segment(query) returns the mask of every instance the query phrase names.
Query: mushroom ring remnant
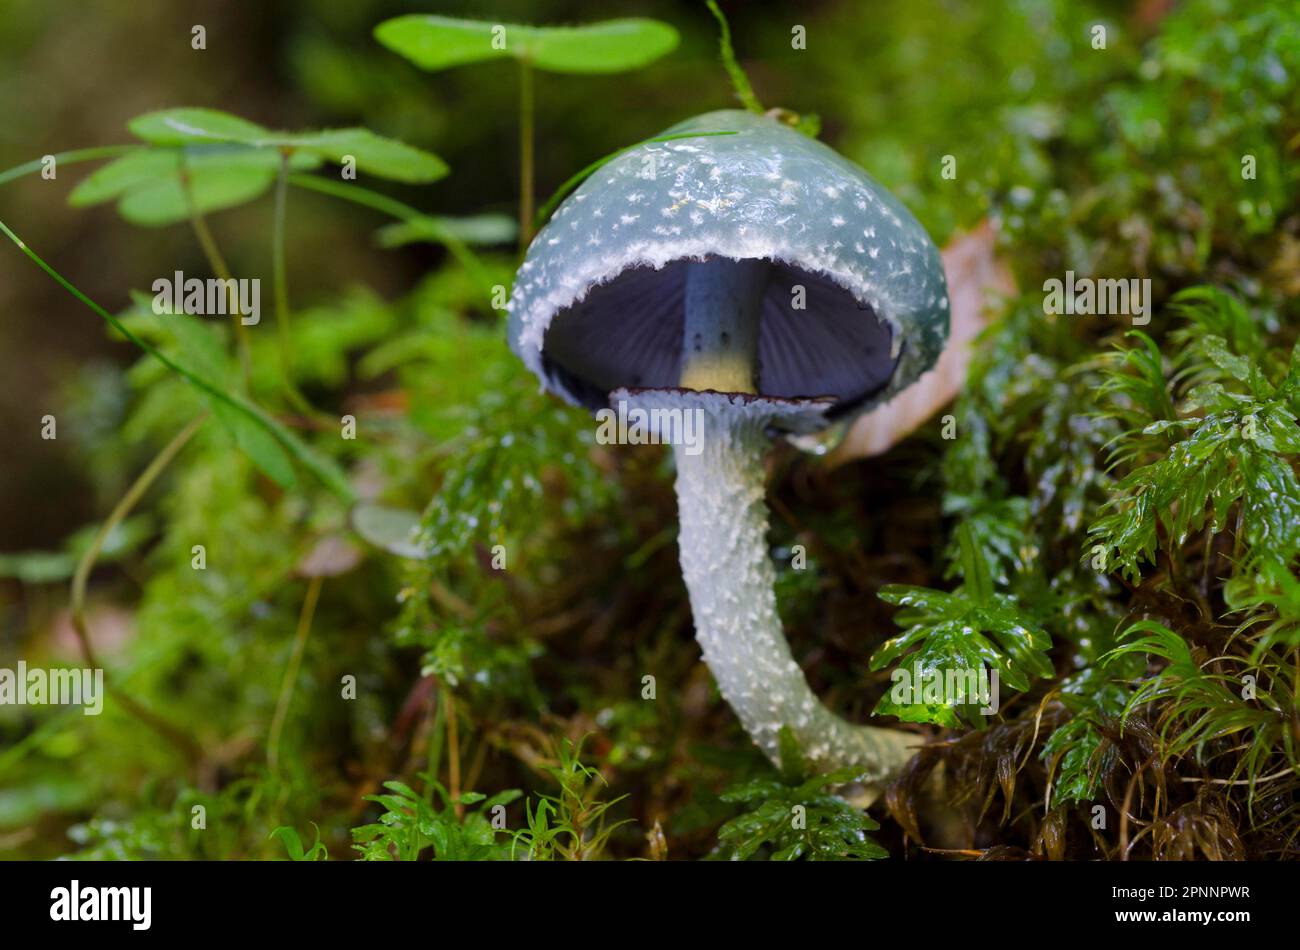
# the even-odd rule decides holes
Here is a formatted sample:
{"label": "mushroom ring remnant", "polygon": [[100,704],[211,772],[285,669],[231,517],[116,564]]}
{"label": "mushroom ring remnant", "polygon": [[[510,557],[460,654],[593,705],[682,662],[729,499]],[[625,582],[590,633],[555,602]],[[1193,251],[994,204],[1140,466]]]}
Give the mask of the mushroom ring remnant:
{"label": "mushroom ring remnant", "polygon": [[950,308],[938,250],[914,216],[864,171],[824,145],[769,117],[721,110],[669,128],[665,135],[726,131],[735,133],[645,143],[601,167],[567,198],[529,248],[510,299],[510,345],[549,390],[595,412],[621,400],[643,409],[697,412],[703,420],[703,450],[691,454],[676,446],[680,557],[699,643],[723,694],[757,744],[779,765],[782,730],[789,730],[809,765],[821,771],[853,766],[866,784],[877,783],[905,761],[918,738],[905,732],[849,724],[826,709],[809,688],[786,643],[774,595],[775,573],[768,550],[763,457],[773,435],[798,438],[865,411],[904,389],[934,364],[947,336]]}

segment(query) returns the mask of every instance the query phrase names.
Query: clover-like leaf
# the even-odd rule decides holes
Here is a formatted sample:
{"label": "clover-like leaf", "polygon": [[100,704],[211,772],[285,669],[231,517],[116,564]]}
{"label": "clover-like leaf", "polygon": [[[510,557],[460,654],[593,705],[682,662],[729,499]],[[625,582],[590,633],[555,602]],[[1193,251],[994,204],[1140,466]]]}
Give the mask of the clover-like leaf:
{"label": "clover-like leaf", "polygon": [[131,191],[148,185],[161,178],[177,174],[181,155],[177,151],[140,148],[102,166],[80,182],[72,191],[68,200],[73,207],[85,207],[116,199]]}
{"label": "clover-like leaf", "polygon": [[430,183],[446,176],[449,170],[445,162],[434,154],[399,141],[378,135],[365,128],[346,128],[325,131],[273,135],[268,144],[314,155],[332,163],[342,165],[349,155],[362,173],[408,184]]}
{"label": "clover-like leaf", "polygon": [[[278,153],[227,145],[148,149],[127,154],[98,169],[79,184],[69,196],[69,202],[76,208],[117,200],[119,213],[128,221],[143,226],[166,226],[189,219],[192,210],[201,215],[238,206],[258,198],[272,187],[281,162]],[[290,167],[296,170],[308,170],[319,166],[320,158],[304,153],[291,158]]]}
{"label": "clover-like leaf", "polygon": [[267,130],[259,125],[219,110],[186,107],[157,111],[136,117],[128,122],[128,129],[141,140],[158,145],[183,145],[197,143],[236,143],[247,144],[267,134]]}
{"label": "clover-like leaf", "polygon": [[308,154],[335,164],[343,164],[349,156],[363,173],[406,183],[428,183],[444,177],[449,171],[444,161],[432,153],[376,134],[365,128],[350,128],[304,132],[286,132],[274,131],[221,111],[201,108],[177,108],[141,115],[127,124],[131,132],[146,142],[162,146],[178,146],[198,144],[238,144],[254,149]]}
{"label": "clover-like leaf", "polygon": [[129,222],[146,227],[162,227],[185,221],[194,212],[205,214],[240,206],[258,198],[272,186],[275,175],[275,169],[232,156],[229,163],[189,170],[188,198],[185,183],[180,172],[147,183],[123,195],[118,204],[119,213]]}
{"label": "clover-like leaf", "polygon": [[427,183],[446,176],[449,168],[436,155],[360,128],[302,132],[278,132],[216,109],[179,108],[147,113],[128,122],[129,129],[150,147],[127,153],[99,169],[79,184],[68,199],[73,206],[86,206],[117,199],[119,212],[130,222],[144,226],[163,226],[182,222],[197,213],[201,215],[242,205],[263,195],[272,187],[287,154],[291,171],[313,170],[326,161],[342,165],[353,161],[360,172],[405,183]]}
{"label": "clover-like leaf", "polygon": [[616,73],[641,68],[676,48],[680,36],[672,26],[649,18],[622,18],[576,26],[544,27],[496,23],[421,14],[411,14],[384,21],[374,31],[379,42],[424,69],[434,71],[480,61],[514,58],[551,72],[582,74]]}

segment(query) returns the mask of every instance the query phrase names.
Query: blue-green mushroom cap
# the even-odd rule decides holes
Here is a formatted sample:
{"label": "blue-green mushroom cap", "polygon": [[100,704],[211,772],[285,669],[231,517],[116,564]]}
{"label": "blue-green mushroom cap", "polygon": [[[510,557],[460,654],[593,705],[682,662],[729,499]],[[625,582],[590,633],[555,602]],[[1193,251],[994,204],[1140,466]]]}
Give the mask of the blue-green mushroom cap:
{"label": "blue-green mushroom cap", "polygon": [[701,115],[670,128],[664,135],[726,131],[735,132],[644,143],[601,167],[567,198],[532,243],[517,275],[509,306],[510,346],[548,388],[574,404],[600,410],[614,389],[675,389],[681,374],[685,272],[690,263],[714,258],[765,259],[772,263],[763,296],[758,351],[757,394],[787,399],[832,397],[829,418],[848,417],[888,399],[933,366],[946,340],[949,323],[948,291],[937,247],[912,213],[862,169],[826,146],[771,117],[728,109]]}

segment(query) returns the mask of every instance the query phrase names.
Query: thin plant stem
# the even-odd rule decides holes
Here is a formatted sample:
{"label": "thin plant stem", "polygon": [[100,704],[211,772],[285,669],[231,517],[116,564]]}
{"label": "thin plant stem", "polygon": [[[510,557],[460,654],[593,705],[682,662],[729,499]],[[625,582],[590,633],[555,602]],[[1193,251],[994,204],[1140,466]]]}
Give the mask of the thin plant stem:
{"label": "thin plant stem", "polygon": [[227,290],[228,309],[234,330],[242,376],[246,390],[250,388],[251,376],[251,361],[249,335],[236,302],[233,277],[227,263],[194,199],[190,177],[182,156],[181,161],[180,179],[192,227],[209,266]]}
{"label": "thin plant stem", "polygon": [[479,777],[485,764],[489,747],[487,741],[480,741],[477,745],[472,759],[470,768],[465,777],[465,784],[471,791],[475,788]]}
{"label": "thin plant stem", "polygon": [[267,747],[267,759],[271,774],[278,774],[278,759],[281,736],[295,689],[306,645],[323,582],[323,576],[317,575],[310,580],[300,613],[291,656],[283,678],[277,705],[268,734]]}
{"label": "thin plant stem", "polygon": [[[76,566],[71,585],[71,620],[86,662],[90,668],[102,669],[91,639],[86,614],[86,594],[88,579],[107,538],[122,522],[161,473],[190,440],[210,415],[205,409],[171,440],[136,479],[115,506],[97,532]],[[196,761],[202,752],[193,738],[169,722],[148,710],[122,691],[105,675],[105,688],[112,693],[126,711],[180,749],[188,760]]]}
{"label": "thin plant stem", "polygon": [[719,46],[722,63],[730,79],[737,97],[747,110],[761,115],[764,111],[756,96],[747,76],[737,59],[733,45],[728,21],[714,0],[706,0],[707,6],[719,24],[720,30]]}
{"label": "thin plant stem", "polygon": [[534,199],[534,112],[533,69],[527,59],[520,59],[520,105],[519,122],[520,144],[520,184],[519,233],[520,251],[526,249],[532,237]]}
{"label": "thin plant stem", "polygon": [[434,785],[437,781],[441,765],[443,742],[443,723],[445,716],[445,707],[441,700],[441,691],[447,687],[441,680],[436,680],[436,687],[438,691],[431,706],[430,715],[431,722],[428,735],[427,772],[429,780],[425,793],[425,800],[432,803],[434,798]]}
{"label": "thin plant stem", "polygon": [[307,416],[316,415],[316,411],[298,388],[294,380],[294,360],[287,278],[286,229],[287,215],[287,196],[290,154],[286,151],[281,153],[281,163],[276,183],[272,251],[273,287],[282,378],[286,396],[295,409]]}
{"label": "thin plant stem", "polygon": [[460,802],[460,760],[457,716],[452,691],[443,684],[444,713],[447,728],[448,774],[449,795],[454,803],[455,812],[458,818],[463,817],[463,806]]}
{"label": "thin plant stem", "polygon": [[1297,768],[1293,766],[1289,766],[1276,772],[1257,778],[1234,780],[1214,778],[1210,779],[1194,777],[1181,777],[1180,780],[1185,783],[1200,783],[1233,786],[1250,786],[1272,781],[1282,777],[1296,774]]}

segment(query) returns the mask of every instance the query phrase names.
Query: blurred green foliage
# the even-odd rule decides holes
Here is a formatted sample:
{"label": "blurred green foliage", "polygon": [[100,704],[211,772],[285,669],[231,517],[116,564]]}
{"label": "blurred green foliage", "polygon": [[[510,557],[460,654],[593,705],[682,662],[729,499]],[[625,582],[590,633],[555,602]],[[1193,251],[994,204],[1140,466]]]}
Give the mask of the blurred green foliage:
{"label": "blurred green foliage", "polygon": [[[925,783],[945,774],[975,844],[1060,857],[1118,857],[1119,843],[1088,832],[1088,806],[1125,802],[1151,828],[1129,844],[1140,855],[1187,855],[1171,816],[1179,808],[1233,814],[1231,848],[1256,857],[1296,856],[1296,696],[1289,676],[1299,639],[1296,362],[1300,4],[1193,0],[1163,14],[1151,4],[934,0],[728,8],[738,53],[763,103],[821,116],[823,137],[898,193],[940,241],[989,217],[1021,287],[980,341],[952,443],[924,431],[877,464],[847,466],[829,480],[816,461],[777,454],[773,552],[809,546],[809,570],[780,569],[781,606],[797,656],[829,703],[863,719],[874,706],[943,732],[884,799],[894,822],[880,823],[830,793],[836,777],[774,776],[719,699],[699,658],[676,565],[669,463],[658,451],[595,446],[587,417],[544,396],[507,349],[488,287],[509,284],[515,263],[499,218],[515,204],[515,79],[491,63],[428,76],[374,42],[371,29],[409,4],[308,0],[278,12],[281,36],[250,47],[282,69],[288,89],[248,110],[216,55],[190,78],[188,58],[162,54],[174,80],[48,142],[16,84],[30,53],[57,45],[46,4],[15,0],[0,15],[0,100],[15,119],[0,136],[8,168],[40,152],[121,141],[128,116],[188,104],[246,113],[268,127],[362,126],[447,159],[449,179],[427,190],[382,184],[364,209],[295,190],[287,212],[293,384],[308,409],[287,397],[275,328],[250,335],[244,381],[233,325],[161,323],[133,306],[121,316],[142,338],[247,397],[345,477],[357,499],[419,516],[421,559],[401,558],[355,534],[348,503],[228,418],[207,421],[100,553],[86,606],[89,630],[117,686],[196,740],[193,760],[111,699],[100,718],[47,707],[0,708],[0,855],[157,858],[572,858],[664,856],[651,831],[661,827],[670,857],[873,858],[914,848]],[[0,664],[78,665],[65,587],[90,536],[150,458],[212,402],[201,391],[111,335],[49,389],[60,420],[60,445],[85,488],[65,495],[79,522],[2,557]],[[609,78],[550,76],[537,80],[538,182],[543,195],[594,159],[732,99],[707,9],[667,0],[637,9],[677,27],[681,47],[645,71]],[[6,185],[3,219],[93,297],[120,305],[153,274],[206,267],[184,227],[152,233],[97,216],[83,232],[51,230],[64,214],[30,181]],[[875,664],[991,665],[1014,694],[991,722],[954,708],[892,708]],[[1139,336],[1113,320],[1045,315],[1040,285],[1065,273],[1152,278],[1155,319]],[[274,210],[269,199],[212,217],[216,238],[244,274],[270,273]],[[265,748],[300,630],[306,638],[275,762]],[[54,306],[29,288],[42,276],[7,245],[0,253],[31,311]],[[503,21],[577,19],[573,5],[500,3]],[[493,213],[485,249],[446,221]],[[101,28],[130,32],[139,13],[99,11]],[[84,200],[98,174],[60,170]],[[60,325],[95,319],[57,297]],[[259,197],[276,178],[278,160],[254,173]],[[122,257],[104,285],[87,262]],[[11,481],[9,495],[37,498],[36,481]],[[807,27],[808,49],[791,48],[792,19]],[[342,416],[355,418],[357,438],[340,437]],[[229,31],[267,29],[231,15]],[[882,646],[896,618],[905,638]]]}

